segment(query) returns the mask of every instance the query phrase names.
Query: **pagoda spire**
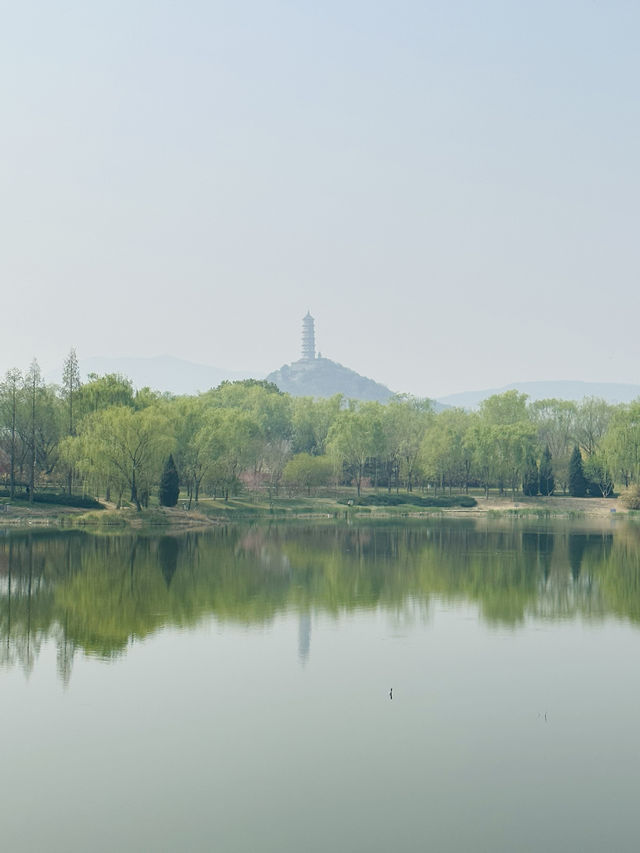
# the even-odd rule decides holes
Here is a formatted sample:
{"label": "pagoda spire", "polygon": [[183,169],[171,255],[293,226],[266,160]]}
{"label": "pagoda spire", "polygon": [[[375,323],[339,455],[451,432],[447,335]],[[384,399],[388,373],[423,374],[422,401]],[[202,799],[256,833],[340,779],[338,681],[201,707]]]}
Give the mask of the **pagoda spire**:
{"label": "pagoda spire", "polygon": [[315,340],[314,319],[308,310],[306,315],[302,321],[302,359],[307,361],[315,359]]}

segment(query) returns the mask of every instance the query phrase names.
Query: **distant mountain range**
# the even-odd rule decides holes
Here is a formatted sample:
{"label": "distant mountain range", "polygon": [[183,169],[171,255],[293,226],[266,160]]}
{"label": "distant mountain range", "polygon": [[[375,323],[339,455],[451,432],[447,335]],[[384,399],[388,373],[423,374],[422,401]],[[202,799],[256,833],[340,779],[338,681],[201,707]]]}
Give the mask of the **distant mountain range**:
{"label": "distant mountain range", "polygon": [[[92,357],[80,359],[81,379],[85,381],[89,373],[119,373],[131,379],[135,388],[147,387],[176,394],[194,394],[215,387],[225,380],[238,380],[248,378],[262,378],[264,373],[241,372],[192,362],[168,355],[151,357]],[[54,382],[61,382],[61,370],[47,378]]]}
{"label": "distant mountain range", "polygon": [[608,382],[589,382],[565,380],[563,381],[539,381],[515,383],[498,388],[458,393],[438,398],[441,403],[450,406],[472,409],[477,407],[481,401],[495,394],[500,394],[510,390],[516,390],[529,396],[530,401],[553,398],[576,401],[580,401],[585,397],[600,397],[613,404],[618,403],[626,403],[640,397],[640,385]]}
{"label": "distant mountain range", "polygon": [[[249,378],[264,379],[264,372],[237,371],[198,363],[167,355],[150,357],[92,357],[80,359],[81,377],[85,382],[88,374],[120,373],[131,379],[135,388],[148,386],[153,389],[178,394],[193,394],[215,387],[225,380],[233,381]],[[387,387],[325,357],[311,360],[302,359],[269,374],[266,378],[294,396],[309,396],[326,397],[340,392],[351,399],[386,401],[395,393]],[[611,403],[625,403],[640,397],[640,385],[624,383],[567,381],[540,381],[513,383],[502,387],[458,393],[440,397],[435,403],[436,410],[450,407],[475,408],[483,400],[492,395],[515,389],[528,395],[531,401],[548,398],[555,398],[578,401],[589,396],[601,397]],[[61,369],[47,375],[47,381],[61,383]]]}

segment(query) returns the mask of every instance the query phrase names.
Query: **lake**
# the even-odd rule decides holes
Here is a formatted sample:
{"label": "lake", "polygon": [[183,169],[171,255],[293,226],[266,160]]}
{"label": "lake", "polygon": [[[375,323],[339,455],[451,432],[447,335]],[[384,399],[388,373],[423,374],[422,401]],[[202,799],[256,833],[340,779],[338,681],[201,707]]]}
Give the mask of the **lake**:
{"label": "lake", "polygon": [[0,680],[3,772],[0,787],[2,849],[9,851],[324,851],[635,851],[638,847],[637,793],[640,785],[640,525],[621,519],[601,523],[436,519],[406,524],[299,523],[227,527],[179,536],[109,535],[56,531],[8,532],[0,537]]}

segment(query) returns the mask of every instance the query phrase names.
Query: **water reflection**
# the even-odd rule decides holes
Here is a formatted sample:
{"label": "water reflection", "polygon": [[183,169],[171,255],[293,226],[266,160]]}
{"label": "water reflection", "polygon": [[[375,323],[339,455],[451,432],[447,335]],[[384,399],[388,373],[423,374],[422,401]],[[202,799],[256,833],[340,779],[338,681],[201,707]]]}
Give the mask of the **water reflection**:
{"label": "water reflection", "polygon": [[167,625],[187,627],[210,615],[251,625],[267,623],[285,610],[298,612],[298,658],[303,665],[311,654],[311,626],[314,612],[338,613],[359,608],[384,608],[399,613],[427,605],[432,598],[475,602],[483,620],[514,627],[527,618],[601,618],[608,613],[637,622],[640,617],[640,532],[632,523],[601,531],[580,530],[564,524],[544,530],[500,523],[433,520],[427,524],[400,526],[280,525],[225,528],[180,536],[104,536],[75,532],[14,533],[0,540],[0,634],[2,663],[30,672],[43,642],[52,638],[57,646],[57,668],[62,681],[69,681],[76,652],[111,658],[124,654],[129,644]]}

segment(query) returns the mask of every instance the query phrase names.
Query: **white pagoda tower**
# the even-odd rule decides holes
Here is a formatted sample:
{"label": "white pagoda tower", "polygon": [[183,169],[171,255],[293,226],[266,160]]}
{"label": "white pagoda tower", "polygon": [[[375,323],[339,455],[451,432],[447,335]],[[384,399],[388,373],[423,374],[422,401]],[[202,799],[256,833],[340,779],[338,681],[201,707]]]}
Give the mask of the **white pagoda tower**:
{"label": "white pagoda tower", "polygon": [[314,319],[308,311],[302,322],[302,360],[309,361],[315,360],[316,356],[315,351],[315,340]]}

